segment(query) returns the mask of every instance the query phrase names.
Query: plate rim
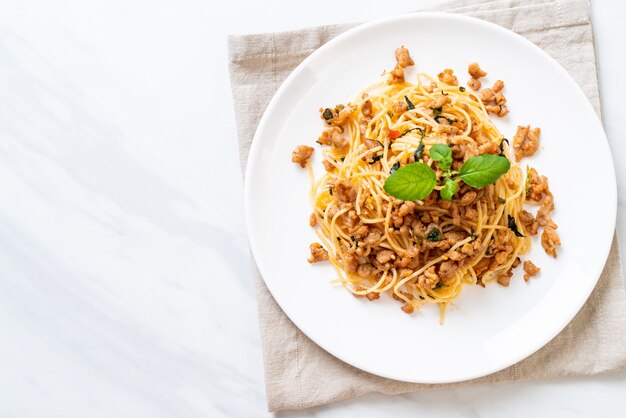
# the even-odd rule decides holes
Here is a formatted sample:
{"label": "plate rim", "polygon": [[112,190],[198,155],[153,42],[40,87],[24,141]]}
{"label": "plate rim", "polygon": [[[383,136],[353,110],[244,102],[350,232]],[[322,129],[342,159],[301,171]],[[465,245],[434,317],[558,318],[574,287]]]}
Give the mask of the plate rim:
{"label": "plate rim", "polygon": [[[615,233],[617,210],[617,182],[612,152],[601,120],[582,89],[565,68],[544,50],[520,34],[489,21],[465,15],[443,12],[410,12],[390,16],[363,23],[349,29],[330,40],[307,56],[287,77],[278,88],[265,109],[255,131],[247,158],[244,181],[244,213],[249,242],[254,260],[265,285],[280,308],[294,325],[318,346],[336,358],[358,369],[383,377],[399,381],[428,384],[440,384],[462,382],[490,375],[512,366],[524,360],[542,348],[560,334],[581,310],[593,292],[603,271],[612,247]],[[460,378],[428,379],[411,380],[388,374],[351,360],[313,338],[294,316],[284,308],[276,297],[272,286],[265,278],[264,269],[257,259],[258,250],[253,225],[251,175],[254,171],[260,150],[260,137],[271,119],[270,117],[281,98],[293,82],[311,61],[328,49],[347,38],[376,27],[402,20],[421,19],[430,19],[434,18],[456,20],[485,26],[514,38],[538,52],[557,69],[578,94],[594,116],[594,121],[599,127],[602,134],[599,140],[604,142],[607,147],[611,175],[607,186],[612,192],[604,202],[610,211],[609,227],[610,234],[602,244],[602,262],[592,268],[593,273],[584,297],[580,298],[565,322],[552,327],[547,338],[538,339],[512,361],[496,362],[494,366],[480,373],[467,373]]]}

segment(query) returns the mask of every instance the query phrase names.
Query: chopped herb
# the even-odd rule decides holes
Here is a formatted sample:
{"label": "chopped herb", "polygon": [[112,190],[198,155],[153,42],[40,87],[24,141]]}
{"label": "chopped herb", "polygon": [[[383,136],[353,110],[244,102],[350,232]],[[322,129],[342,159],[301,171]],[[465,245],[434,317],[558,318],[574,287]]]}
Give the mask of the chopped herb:
{"label": "chopped herb", "polygon": [[416,163],[421,157],[423,153],[425,146],[422,140],[420,142],[414,153],[414,159]]}
{"label": "chopped herb", "polygon": [[381,141],[377,140],[374,141],[377,142],[384,150],[385,146]]}
{"label": "chopped herb", "polygon": [[337,241],[341,241],[341,238],[339,237],[337,237]]}
{"label": "chopped herb", "polygon": [[428,233],[426,238],[430,241],[433,242],[437,242],[441,241],[441,236],[440,231],[436,228],[432,228]]}
{"label": "chopped herb", "polygon": [[515,236],[520,237],[525,237],[519,231],[516,224],[515,218],[510,215],[508,215],[508,227],[514,232]]}
{"label": "chopped herb", "polygon": [[350,236],[351,241],[355,241],[355,237],[354,236]]}
{"label": "chopped herb", "polygon": [[400,162],[396,162],[391,168],[390,170],[390,174],[392,174],[397,170],[400,168]]}
{"label": "chopped herb", "polygon": [[470,228],[470,235],[472,239],[472,241],[475,241],[477,238],[476,234],[475,236],[475,232],[474,228]]}
{"label": "chopped herb", "polygon": [[345,161],[345,157],[341,157],[340,161],[343,162]]}
{"label": "chopped herb", "polygon": [[494,255],[493,254],[491,247],[490,249],[489,247],[486,251],[485,255],[488,256]]}
{"label": "chopped herb", "polygon": [[498,197],[497,199],[500,204],[504,204],[506,203],[506,199],[502,198],[503,197]]}
{"label": "chopped herb", "polygon": [[391,119],[394,115],[394,113],[392,111],[388,111],[387,114]]}
{"label": "chopped herb", "polygon": [[383,158],[383,155],[381,154],[373,157],[372,161],[368,163],[368,164],[372,165],[377,162]]}
{"label": "chopped herb", "polygon": [[459,88],[460,92],[464,92],[466,91],[465,87],[461,86]]}
{"label": "chopped herb", "polygon": [[435,116],[441,115],[442,111],[442,107],[433,109],[433,112]]}
{"label": "chopped herb", "polygon": [[412,128],[407,130],[403,132],[400,136],[401,137],[412,131],[417,130],[421,133],[421,138],[424,138],[425,134],[424,130],[422,128],[418,127],[414,128]]}
{"label": "chopped herb", "polygon": [[508,147],[509,145],[509,143],[508,139],[504,138],[503,138],[499,146],[500,152],[500,154],[498,155],[503,156],[504,154],[504,148],[503,150],[504,142],[508,143],[507,144]]}
{"label": "chopped herb", "polygon": [[314,141],[320,145],[324,145],[318,140]]}
{"label": "chopped herb", "polygon": [[324,111],[322,117],[323,115],[324,120],[328,121],[333,118],[333,113],[331,109],[327,108]]}
{"label": "chopped herb", "polygon": [[438,283],[433,289],[434,290],[440,290],[443,286],[443,284],[442,283]]}
{"label": "chopped herb", "polygon": [[415,107],[414,105],[406,95],[404,97],[407,104],[407,110],[411,110],[416,108]]}
{"label": "chopped herb", "polygon": [[327,188],[329,192],[330,196],[333,196],[333,191],[332,186],[328,186]]}
{"label": "chopped herb", "polygon": [[449,94],[443,91],[440,93],[444,96],[447,96]]}

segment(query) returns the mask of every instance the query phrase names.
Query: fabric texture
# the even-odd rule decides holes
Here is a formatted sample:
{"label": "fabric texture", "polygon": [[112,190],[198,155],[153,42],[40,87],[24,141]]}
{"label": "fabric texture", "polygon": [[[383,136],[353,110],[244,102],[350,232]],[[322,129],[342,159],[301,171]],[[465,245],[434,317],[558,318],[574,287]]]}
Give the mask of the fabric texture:
{"label": "fabric texture", "polygon": [[[626,369],[626,297],[617,242],[615,238],[604,270],[595,289],[586,303],[571,323],[553,340],[533,355],[504,370],[475,380],[443,385],[419,384],[396,381],[373,375],[355,368],[330,355],[305,336],[286,316],[271,295],[257,270],[256,275],[259,317],[263,348],[268,409],[272,411],[307,408],[372,392],[395,394],[432,388],[592,374]],[[521,34],[551,55],[574,77],[600,115],[600,102],[589,5],[585,0],[540,1],[502,0],[482,2],[475,0],[460,0],[430,9],[474,16],[497,24]],[[234,36],[229,37],[231,89],[237,102],[236,116],[242,171],[245,166],[248,153],[258,121],[279,85],[302,60],[330,39],[356,25],[345,24],[304,29],[289,32]]]}

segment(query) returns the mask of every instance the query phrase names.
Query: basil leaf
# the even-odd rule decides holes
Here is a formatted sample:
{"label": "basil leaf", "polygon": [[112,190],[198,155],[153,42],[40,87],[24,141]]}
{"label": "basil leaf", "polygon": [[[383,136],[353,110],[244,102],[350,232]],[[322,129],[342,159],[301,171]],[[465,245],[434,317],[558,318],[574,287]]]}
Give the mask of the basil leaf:
{"label": "basil leaf", "polygon": [[399,161],[397,162],[392,166],[390,170],[390,174],[392,174],[400,168],[400,163]]}
{"label": "basil leaf", "polygon": [[424,138],[425,134],[424,130],[422,128],[418,127],[414,128],[412,128],[405,131],[399,136],[402,137],[408,133],[414,130],[419,130],[421,134],[421,138]]}
{"label": "basil leaf", "polygon": [[508,139],[504,138],[503,138],[499,146],[500,152],[500,154],[498,155],[503,156],[504,154],[504,142],[506,142],[507,146],[510,146]]}
{"label": "basil leaf", "polygon": [[520,237],[524,237],[524,235],[520,233],[516,224],[515,218],[510,215],[508,215],[508,227],[514,232],[515,236]]}
{"label": "basil leaf", "polygon": [[415,107],[414,105],[406,95],[405,94],[404,98],[407,104],[407,110],[411,110],[416,108]]}
{"label": "basil leaf", "polygon": [[447,201],[451,201],[452,198],[454,194],[458,191],[459,187],[458,183],[454,180],[447,178],[443,188],[440,191],[440,195],[443,200]]}
{"label": "basil leaf", "polygon": [[373,157],[371,162],[367,163],[370,165],[372,165],[374,164],[383,158],[383,156],[384,155],[380,154]]}
{"label": "basil leaf", "polygon": [[475,188],[482,188],[493,183],[501,176],[508,171],[510,167],[510,163],[506,157],[490,154],[486,154],[469,158],[462,166],[460,172],[460,178],[468,185]]}
{"label": "basil leaf", "polygon": [[420,142],[414,153],[414,158],[415,162],[418,162],[422,155],[425,147],[423,141],[420,141]]}
{"label": "basil leaf", "polygon": [[436,161],[438,166],[443,170],[449,170],[452,162],[452,153],[450,147],[444,144],[435,144],[430,148],[429,153],[432,160]]}
{"label": "basil leaf", "polygon": [[436,174],[428,165],[420,162],[406,165],[400,168],[388,177],[384,185],[384,190],[392,196],[402,200],[406,200],[410,201],[423,199],[431,193],[436,184]]}
{"label": "basil leaf", "polygon": [[441,235],[440,231],[436,228],[433,227],[427,234],[426,238],[430,241],[433,242],[437,242],[441,241]]}

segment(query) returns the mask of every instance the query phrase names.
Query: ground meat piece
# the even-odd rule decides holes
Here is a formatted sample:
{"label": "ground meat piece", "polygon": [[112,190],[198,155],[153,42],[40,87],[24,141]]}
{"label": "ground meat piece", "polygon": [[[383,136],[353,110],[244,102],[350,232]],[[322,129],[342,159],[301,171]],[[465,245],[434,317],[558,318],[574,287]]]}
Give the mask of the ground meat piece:
{"label": "ground meat piece", "polygon": [[523,268],[525,272],[524,276],[524,280],[527,281],[532,277],[538,275],[541,269],[535,265],[532,261],[528,260],[523,263]]}
{"label": "ground meat piece", "polygon": [[353,237],[360,237],[364,236],[368,233],[369,229],[370,228],[366,225],[361,225],[350,231]]}
{"label": "ground meat piece", "polygon": [[394,114],[399,115],[403,113],[407,110],[407,104],[405,100],[398,100],[392,102],[392,110]]}
{"label": "ground meat piece", "polygon": [[332,188],[333,194],[334,197],[341,202],[346,203],[352,203],[355,201],[357,194],[357,190],[353,186],[348,180],[338,180]]}
{"label": "ground meat piece", "polygon": [[373,269],[372,265],[368,263],[364,263],[364,264],[359,265],[357,269],[357,273],[359,276],[364,278],[368,277],[373,273]]}
{"label": "ground meat piece", "polygon": [[377,229],[372,229],[364,240],[364,244],[369,245],[373,245],[377,244],[382,237],[382,235],[383,235],[381,231]]}
{"label": "ground meat piece", "polygon": [[369,149],[371,149],[380,146],[380,143],[374,140],[369,139],[365,139],[362,141],[366,148]]}
{"label": "ground meat piece", "polygon": [[506,272],[500,275],[497,280],[498,284],[499,284],[505,287],[508,287],[510,283],[510,279],[513,275],[512,268]]}
{"label": "ground meat piece", "polygon": [[449,278],[453,276],[458,267],[457,263],[453,261],[443,261],[439,266],[439,270],[438,274],[444,281]]}
{"label": "ground meat piece", "polygon": [[[410,246],[402,257],[398,259],[394,262],[394,265],[399,268],[403,268],[410,267],[413,263],[419,256],[419,249],[415,246]],[[409,274],[407,276],[413,272],[409,270]]]}
{"label": "ground meat piece", "polygon": [[548,194],[544,197],[536,218],[539,225],[546,227],[550,227],[557,230],[558,226],[552,220],[550,214],[554,207],[552,194],[549,191]]}
{"label": "ground meat piece", "polygon": [[370,292],[365,295],[368,300],[371,301],[379,299],[380,295],[378,292]]}
{"label": "ground meat piece", "polygon": [[389,71],[389,77],[387,80],[387,84],[403,83],[405,80],[404,76],[404,72],[402,68],[398,63],[390,73]]}
{"label": "ground meat piece", "polygon": [[479,153],[480,155],[487,154],[498,154],[500,150],[499,151],[499,146],[492,142],[487,142],[479,146]]}
{"label": "ground meat piece", "polygon": [[483,77],[487,75],[487,73],[480,68],[478,63],[474,62],[475,63],[470,63],[468,67],[468,73],[473,77],[477,79]]}
{"label": "ground meat piece", "polygon": [[323,167],[324,165],[325,170],[329,172],[333,170],[335,167],[331,162],[325,159],[322,161]]}
{"label": "ground meat piece", "polygon": [[406,303],[401,307],[402,311],[403,311],[408,314],[412,314],[414,312],[414,308],[413,305]]}
{"label": "ground meat piece", "polygon": [[457,78],[454,74],[452,69],[445,69],[440,73],[438,75],[438,79],[442,82],[449,85],[458,85],[458,82]]}
{"label": "ground meat piece", "polygon": [[529,168],[527,175],[526,184],[526,188],[527,200],[535,202],[541,202],[547,197],[552,195],[549,189],[547,177],[539,175],[537,171],[533,168]]}
{"label": "ground meat piece", "polygon": [[422,274],[418,276],[417,283],[420,288],[425,289],[432,289],[439,283],[440,279],[438,275],[435,272],[436,266],[431,266]]}
{"label": "ground meat piece", "polygon": [[500,92],[496,92],[495,95],[495,101],[497,105],[502,106],[507,102],[507,101],[504,95]]}
{"label": "ground meat piece", "polygon": [[328,260],[329,258],[328,252],[318,243],[316,242],[311,244],[310,245],[310,249],[311,257],[309,257],[307,261],[311,263]]}
{"label": "ground meat piece", "polygon": [[317,219],[314,213],[311,213],[309,219],[309,224],[312,228],[313,227],[317,225]]}
{"label": "ground meat piece", "polygon": [[501,80],[496,80],[496,81],[493,86],[492,89],[496,93],[501,91],[504,87],[504,82]]}
{"label": "ground meat piece", "polygon": [[467,206],[471,204],[475,201],[477,196],[477,192],[472,190],[471,190],[467,192],[460,198],[460,199],[458,203],[460,206]]}
{"label": "ground meat piece", "polygon": [[416,206],[415,202],[409,201],[405,201],[400,207],[398,211],[398,216],[403,217],[413,212]]}
{"label": "ground meat piece", "polygon": [[499,117],[503,117],[507,115],[509,113],[508,108],[507,106],[501,104],[500,109],[496,114]]}
{"label": "ground meat piece", "polygon": [[519,218],[523,226],[525,231],[531,235],[536,235],[539,227],[539,223],[531,213],[525,210],[522,210],[519,215]]}
{"label": "ground meat piece", "polygon": [[467,86],[471,88],[473,91],[477,91],[481,88],[482,84],[481,81],[475,78],[471,78],[467,83]]}
{"label": "ground meat piece", "polygon": [[380,250],[376,255],[376,259],[379,263],[383,264],[395,259],[396,255],[394,251],[384,249],[386,250]]}
{"label": "ground meat piece", "polygon": [[433,98],[429,101],[428,107],[431,109],[435,109],[442,108],[447,102],[448,104],[449,98],[446,96],[442,95],[438,95]]}
{"label": "ground meat piece", "polygon": [[372,104],[371,100],[366,100],[361,107],[361,112],[363,116],[371,116],[372,112]]}
{"label": "ground meat piece", "polygon": [[335,112],[333,118],[332,118],[326,122],[337,127],[344,125],[346,121],[355,110],[354,106],[350,104],[346,106],[337,106],[336,109],[339,112]]}
{"label": "ground meat piece", "polygon": [[513,139],[513,147],[515,151],[515,157],[518,162],[523,158],[533,156],[538,149],[539,146],[540,128],[531,129],[529,124],[528,126],[518,126],[517,131]]}
{"label": "ground meat piece", "polygon": [[541,237],[541,243],[546,253],[554,258],[558,257],[557,256],[556,251],[556,247],[561,245],[560,239],[556,231],[552,228],[548,227],[543,230]]}
{"label": "ground meat piece", "polygon": [[306,163],[313,153],[314,148],[304,145],[298,145],[293,151],[291,160],[292,162],[300,164],[301,167],[305,167]]}
{"label": "ground meat piece", "polygon": [[337,127],[333,127],[327,129],[323,131],[321,135],[317,141],[320,145],[331,145],[335,142],[339,141],[341,137],[341,128]]}
{"label": "ground meat piece", "polygon": [[347,253],[345,254],[344,255],[344,268],[347,273],[356,273],[359,266],[359,260],[358,256],[353,253]]}
{"label": "ground meat piece", "polygon": [[399,48],[396,48],[395,53],[395,57],[398,65],[402,67],[403,68],[414,65],[414,60],[410,57],[409,50],[403,46]]}
{"label": "ground meat piece", "polygon": [[495,95],[494,91],[490,88],[485,88],[487,89],[482,90],[479,96],[481,100],[485,103],[490,103],[494,101],[495,101]]}

